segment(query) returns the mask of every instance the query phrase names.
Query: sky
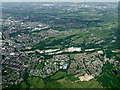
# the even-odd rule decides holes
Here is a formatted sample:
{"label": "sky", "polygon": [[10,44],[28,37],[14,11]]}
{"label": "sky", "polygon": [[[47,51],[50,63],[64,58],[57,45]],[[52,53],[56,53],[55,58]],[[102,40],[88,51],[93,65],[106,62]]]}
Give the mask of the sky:
{"label": "sky", "polygon": [[0,0],[0,1],[5,2],[119,2],[120,0]]}

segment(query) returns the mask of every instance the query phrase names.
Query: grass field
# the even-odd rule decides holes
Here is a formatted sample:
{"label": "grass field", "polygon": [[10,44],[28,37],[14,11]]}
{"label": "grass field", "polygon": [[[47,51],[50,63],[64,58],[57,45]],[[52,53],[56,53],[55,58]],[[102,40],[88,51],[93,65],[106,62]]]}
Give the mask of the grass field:
{"label": "grass field", "polygon": [[67,76],[68,80],[71,80],[69,81],[73,82],[80,79],[72,75],[69,76]]}
{"label": "grass field", "polygon": [[74,56],[77,54],[70,54],[70,59],[74,59]]}
{"label": "grass field", "polygon": [[43,68],[43,64],[39,64],[34,68],[37,69],[42,69]]}
{"label": "grass field", "polygon": [[51,79],[59,79],[65,76],[66,74],[66,72],[62,72],[61,71],[57,72],[53,77],[52,75]]}
{"label": "grass field", "polygon": [[84,82],[86,81],[83,82],[73,83],[68,80],[65,79],[67,78],[63,78],[63,79],[58,80],[59,83],[66,88],[102,88],[102,87],[97,81],[93,79],[93,80],[88,81]]}
{"label": "grass field", "polygon": [[64,88],[64,86],[62,86],[59,82],[55,81],[51,81],[53,82],[47,82],[45,88]]}
{"label": "grass field", "polygon": [[120,59],[120,53],[116,55],[119,57]]}
{"label": "grass field", "polygon": [[[111,64],[107,64],[103,67],[103,71],[102,75],[97,77],[97,79],[101,84],[103,87],[108,88],[118,88],[119,87],[120,89],[120,80],[119,76],[120,74],[120,70],[118,70],[112,65]],[[117,71],[118,74],[116,75],[111,71],[113,70],[117,70]]]}
{"label": "grass field", "polygon": [[22,82],[21,84],[21,88],[27,88],[27,86],[25,82]]}
{"label": "grass field", "polygon": [[45,85],[42,79],[38,77],[30,77],[27,79],[29,84],[30,84],[30,86],[37,88],[44,88],[45,86]]}

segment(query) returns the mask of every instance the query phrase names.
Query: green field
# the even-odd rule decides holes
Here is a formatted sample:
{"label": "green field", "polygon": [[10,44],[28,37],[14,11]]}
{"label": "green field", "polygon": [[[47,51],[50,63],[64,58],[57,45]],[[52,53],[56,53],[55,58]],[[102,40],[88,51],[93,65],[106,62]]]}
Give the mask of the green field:
{"label": "green field", "polygon": [[38,65],[34,68],[37,69],[42,69],[44,65],[42,64],[36,64]]}
{"label": "green field", "polygon": [[25,82],[27,83],[22,82],[24,83],[21,83],[21,87],[25,87],[24,88],[26,87],[26,83],[28,87],[33,88],[44,88],[45,86],[43,79],[42,79],[38,77],[28,77],[28,78]]}
{"label": "green field", "polygon": [[27,86],[25,82],[22,82],[21,84],[21,88],[27,88]]}
{"label": "green field", "polygon": [[54,76],[51,76],[51,79],[59,79],[65,76],[66,74],[66,72],[62,72],[61,71],[57,72]]}
{"label": "green field", "polygon": [[[107,64],[103,67],[103,71],[102,75],[101,75],[96,78],[98,82],[99,81],[103,87],[108,88],[118,88],[119,87],[120,89],[120,70],[119,70],[115,67],[112,65],[108,63],[109,64]],[[116,75],[111,71],[113,70],[117,70],[118,74]]]}
{"label": "green field", "polygon": [[79,80],[79,78],[72,75],[68,76],[67,75],[68,81],[69,79],[72,83],[73,82],[77,80]]}
{"label": "green field", "polygon": [[74,56],[77,54],[70,54],[70,59],[74,59]]}
{"label": "green field", "polygon": [[102,87],[97,81],[93,79],[93,80],[88,81],[84,82],[86,81],[83,82],[73,83],[68,80],[65,79],[67,78],[63,78],[63,79],[58,80],[59,83],[66,88],[102,88]]}
{"label": "green field", "polygon": [[55,81],[50,81],[52,82],[47,82],[45,88],[64,88],[64,86],[62,86],[59,82]]}

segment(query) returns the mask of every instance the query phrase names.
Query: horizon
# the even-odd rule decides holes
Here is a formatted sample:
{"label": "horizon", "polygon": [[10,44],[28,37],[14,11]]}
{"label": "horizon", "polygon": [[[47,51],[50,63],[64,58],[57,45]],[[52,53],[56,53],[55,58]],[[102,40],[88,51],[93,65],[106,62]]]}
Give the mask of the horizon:
{"label": "horizon", "polygon": [[86,1],[78,0],[58,0],[60,1],[56,0],[45,0],[47,1],[41,0],[25,0],[27,1],[21,0],[1,0],[1,2],[119,2],[119,0],[99,0],[101,1],[97,0],[84,0]]}

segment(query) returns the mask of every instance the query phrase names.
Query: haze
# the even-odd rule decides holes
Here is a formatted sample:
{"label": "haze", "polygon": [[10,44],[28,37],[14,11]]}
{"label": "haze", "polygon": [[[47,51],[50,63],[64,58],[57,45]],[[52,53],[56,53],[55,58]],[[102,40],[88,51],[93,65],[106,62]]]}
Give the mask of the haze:
{"label": "haze", "polygon": [[2,2],[119,2],[119,0],[2,0]]}

